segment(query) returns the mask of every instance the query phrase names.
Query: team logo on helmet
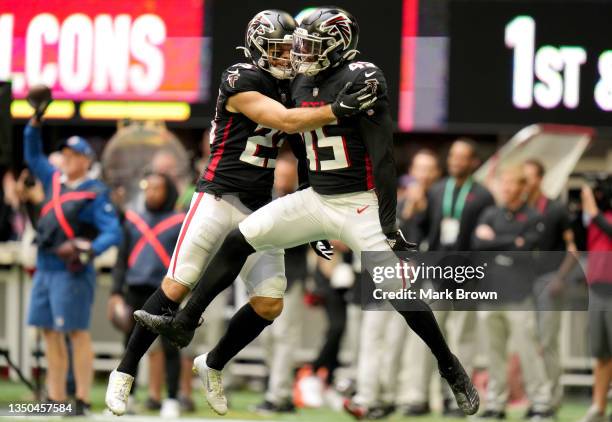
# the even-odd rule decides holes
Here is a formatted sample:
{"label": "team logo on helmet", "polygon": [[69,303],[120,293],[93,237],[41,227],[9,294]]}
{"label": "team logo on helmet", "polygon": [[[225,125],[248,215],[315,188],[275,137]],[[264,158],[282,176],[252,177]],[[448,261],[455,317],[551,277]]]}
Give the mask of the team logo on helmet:
{"label": "team logo on helmet", "polygon": [[329,34],[333,36],[339,35],[344,48],[348,48],[351,42],[352,38],[351,21],[345,14],[340,13],[323,22],[320,26],[320,30]]}
{"label": "team logo on helmet", "polygon": [[274,26],[267,16],[263,14],[258,14],[250,23],[247,29],[247,35],[246,37],[248,45],[258,35],[264,35],[267,33],[271,33],[275,30]]}

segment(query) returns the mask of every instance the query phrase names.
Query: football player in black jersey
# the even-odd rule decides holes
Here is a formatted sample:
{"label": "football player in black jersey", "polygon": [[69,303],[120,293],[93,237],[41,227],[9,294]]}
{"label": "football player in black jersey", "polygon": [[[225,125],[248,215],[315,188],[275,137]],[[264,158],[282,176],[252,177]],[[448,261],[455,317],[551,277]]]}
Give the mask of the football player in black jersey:
{"label": "football player in black jersey", "polygon": [[[250,255],[280,248],[287,248],[319,239],[340,239],[355,252],[405,250],[414,245],[408,244],[396,227],[396,179],[392,140],[392,126],[384,76],[374,64],[354,60],[358,38],[358,27],[353,17],[346,11],[336,8],[319,8],[306,17],[294,32],[291,61],[298,74],[292,84],[291,92],[294,105],[303,110],[332,103],[338,94],[348,85],[359,92],[368,91],[379,100],[364,113],[345,116],[302,132],[308,163],[310,187],[276,200],[257,210],[239,224],[239,228],[230,232],[209,265],[184,309],[172,316],[158,316],[141,313],[141,321],[148,327],[182,345],[189,343],[203,311],[217,294],[231,284]],[[430,308],[424,302],[414,301],[411,311],[399,311],[409,325],[428,345],[437,359],[441,375],[448,381],[460,408],[467,414],[474,414],[479,406],[478,394],[461,364],[449,349]],[[259,334],[271,322],[263,318],[253,318],[240,324],[233,320],[217,346],[207,354],[197,357],[194,363],[206,386],[206,397],[212,407],[225,400],[219,387],[221,371],[226,363]],[[349,402],[346,407],[353,415],[360,417],[367,411]],[[341,100],[336,103],[340,109],[350,110],[355,106]]]}
{"label": "football player in black jersey", "polygon": [[[200,178],[165,277],[160,288],[146,302],[142,309],[152,314],[162,314],[174,311],[195,285],[224,238],[248,215],[271,200],[275,159],[287,133],[314,129],[369,107],[376,99],[375,95],[367,90],[350,93],[344,88],[333,104],[311,109],[287,109],[289,81],[293,74],[290,62],[290,53],[295,22],[289,14],[276,10],[266,10],[257,14],[247,25],[244,50],[249,62],[232,65],[223,73],[211,133],[211,156],[207,166]],[[247,285],[250,301],[239,312],[238,317],[247,319],[258,318],[270,322],[280,313],[285,285],[283,249],[275,248],[252,256],[236,265],[244,266],[241,277]],[[129,341],[124,355],[117,369],[111,373],[106,395],[106,404],[113,413],[119,415],[125,413],[129,394],[138,362],[158,335],[142,327],[136,327]],[[325,257],[331,255],[331,248],[325,240],[312,243],[317,253]],[[226,410],[226,403],[217,403],[215,410],[222,415]],[[301,162],[306,162],[302,147],[295,150]],[[308,178],[302,170],[302,183]]]}

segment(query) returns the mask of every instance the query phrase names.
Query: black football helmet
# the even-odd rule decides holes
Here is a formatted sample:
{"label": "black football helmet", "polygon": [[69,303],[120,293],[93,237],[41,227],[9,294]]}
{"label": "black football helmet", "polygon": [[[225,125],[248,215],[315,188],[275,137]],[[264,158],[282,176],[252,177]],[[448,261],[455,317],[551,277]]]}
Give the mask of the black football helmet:
{"label": "black football helmet", "polygon": [[312,76],[329,67],[335,67],[347,60],[351,60],[357,53],[356,49],[358,42],[359,28],[355,19],[348,11],[335,7],[324,7],[316,9],[304,18],[294,32],[293,37],[293,46],[291,52],[291,63],[295,72]]}
{"label": "black football helmet", "polygon": [[256,14],[252,19],[247,26],[245,37],[245,47],[243,47],[246,56],[251,59],[254,64],[260,68],[271,73],[276,79],[287,79],[293,77],[293,72],[290,60],[290,52],[292,44],[292,34],[296,27],[295,21],[291,15],[281,10],[265,10]]}

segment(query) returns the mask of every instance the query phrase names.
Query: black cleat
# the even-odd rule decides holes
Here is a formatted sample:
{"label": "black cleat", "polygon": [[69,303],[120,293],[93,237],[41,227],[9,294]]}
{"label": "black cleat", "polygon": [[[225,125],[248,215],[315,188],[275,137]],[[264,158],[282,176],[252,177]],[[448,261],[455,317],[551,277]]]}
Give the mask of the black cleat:
{"label": "black cleat", "polygon": [[485,410],[482,414],[478,415],[478,419],[481,420],[502,420],[506,419],[506,413],[503,411],[489,410]]}
{"label": "black cleat", "polygon": [[190,343],[194,336],[195,332],[195,328],[190,328],[186,327],[175,318],[176,313],[160,315],[153,315],[141,309],[134,312],[133,314],[135,319],[140,325],[157,334],[166,338],[174,345],[179,348],[185,347]]}
{"label": "black cleat", "polygon": [[267,400],[265,401],[251,408],[251,410],[257,413],[264,414],[296,413],[296,407],[289,401],[284,402],[280,404],[273,403]]}
{"label": "black cleat", "polygon": [[479,410],[480,401],[478,393],[470,378],[456,356],[453,356],[453,365],[447,368],[439,368],[441,376],[446,379],[455,397],[457,404],[463,413],[467,415],[473,415]]}
{"label": "black cleat", "polygon": [[428,415],[431,411],[428,403],[420,403],[418,404],[412,404],[403,406],[400,408],[400,412],[403,416],[408,417],[421,416]]}

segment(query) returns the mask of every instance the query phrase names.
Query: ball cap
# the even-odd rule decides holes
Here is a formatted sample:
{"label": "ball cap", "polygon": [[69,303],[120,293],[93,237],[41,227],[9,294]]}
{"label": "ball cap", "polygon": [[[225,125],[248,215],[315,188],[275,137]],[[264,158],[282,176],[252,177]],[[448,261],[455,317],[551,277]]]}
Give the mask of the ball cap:
{"label": "ball cap", "polygon": [[61,145],[60,150],[65,148],[69,148],[78,153],[86,156],[93,159],[95,155],[93,150],[89,143],[83,138],[78,136],[73,136],[65,140]]}

